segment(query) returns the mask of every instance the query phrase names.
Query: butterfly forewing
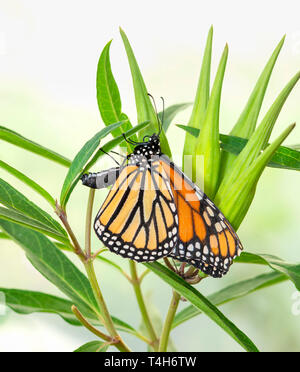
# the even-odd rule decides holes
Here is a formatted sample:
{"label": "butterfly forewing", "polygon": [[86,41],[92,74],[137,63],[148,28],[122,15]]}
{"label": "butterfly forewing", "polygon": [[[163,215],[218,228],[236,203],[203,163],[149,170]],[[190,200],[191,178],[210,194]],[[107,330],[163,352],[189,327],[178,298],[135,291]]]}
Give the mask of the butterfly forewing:
{"label": "butterfly forewing", "polygon": [[164,170],[168,177],[171,187],[178,214],[178,243],[171,252],[170,256],[180,261],[189,263],[198,268],[205,273],[214,277],[220,277],[226,274],[235,256],[243,249],[239,239],[228,221],[220,211],[208,197],[175,165],[164,154],[160,160]]}
{"label": "butterfly forewing", "polygon": [[173,248],[177,245],[178,235],[178,219],[171,189],[168,179],[160,162],[154,160],[151,165],[147,162],[137,165],[125,165],[121,170],[117,179],[96,217],[94,226],[96,233],[101,241],[113,252],[125,257],[130,258],[139,262],[153,261],[169,254]]}

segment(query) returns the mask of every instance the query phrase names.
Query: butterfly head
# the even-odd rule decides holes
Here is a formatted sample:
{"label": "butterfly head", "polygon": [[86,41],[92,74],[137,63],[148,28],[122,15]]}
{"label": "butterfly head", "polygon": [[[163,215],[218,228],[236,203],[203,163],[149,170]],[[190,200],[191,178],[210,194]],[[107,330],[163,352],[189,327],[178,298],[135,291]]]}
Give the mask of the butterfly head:
{"label": "butterfly head", "polygon": [[134,149],[134,154],[143,156],[149,159],[154,156],[161,155],[160,141],[159,136],[158,134],[154,134],[151,136],[146,136],[143,138],[143,142],[138,144]]}

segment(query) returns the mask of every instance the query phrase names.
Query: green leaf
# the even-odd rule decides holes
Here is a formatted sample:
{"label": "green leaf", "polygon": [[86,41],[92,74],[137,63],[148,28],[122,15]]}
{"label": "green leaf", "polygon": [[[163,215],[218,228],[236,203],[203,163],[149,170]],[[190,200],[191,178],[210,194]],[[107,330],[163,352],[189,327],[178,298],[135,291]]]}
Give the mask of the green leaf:
{"label": "green leaf", "polygon": [[251,136],[246,145],[241,152],[236,158],[232,164],[229,173],[226,173],[217,192],[223,195],[226,194],[231,187],[233,180],[239,179],[240,175],[255,161],[262,150],[264,150],[268,142],[272,131],[279,114],[288,96],[300,77],[300,72],[295,75],[285,87],[270,108],[259,126]]}
{"label": "green leaf", "polygon": [[165,132],[166,133],[171,123],[178,113],[187,108],[192,104],[190,103],[182,103],[180,104],[175,104],[166,108],[164,111],[164,114],[163,112],[159,112],[159,114],[158,114],[161,121],[163,120],[163,128]]}
{"label": "green leaf", "polygon": [[193,174],[197,176],[201,172],[201,177],[204,182],[204,192],[211,198],[213,198],[216,192],[218,182],[220,162],[219,126],[219,117],[221,94],[224,76],[228,55],[228,47],[227,44],[223,52],[209,100],[205,116],[197,142],[196,151],[196,157],[203,156],[204,166],[201,170],[197,167],[197,161],[193,162],[194,167]]}
{"label": "green leaf", "polygon": [[267,147],[247,169],[236,179],[232,179],[231,183],[231,187],[225,190],[219,189],[214,201],[225,216],[226,216],[236,230],[240,225],[246,214],[251,204],[254,197],[258,181],[264,169],[271,159],[281,144],[295,127],[295,125],[291,125],[271,144]]}
{"label": "green leaf", "polygon": [[[6,221],[0,218],[0,227],[8,236],[23,248],[28,258],[33,265],[44,277],[51,282],[70,298],[79,308],[83,315],[94,324],[101,325],[95,314],[99,311],[89,282],[85,275],[56,247],[54,243],[41,234],[11,222]],[[117,329],[132,334],[136,334],[136,330],[131,326],[125,322],[113,316],[111,317]],[[67,319],[72,319],[71,314],[69,314]]]}
{"label": "green leaf", "polygon": [[257,120],[261,107],[265,94],[273,69],[279,54],[281,50],[285,40],[285,35],[279,43],[275,49],[272,55],[268,61],[257,82],[242,113],[230,134],[236,136],[244,138],[250,138],[251,134],[254,132]]}
{"label": "green leaf", "polygon": [[[287,276],[278,272],[273,272],[264,274],[235,283],[207,297],[210,302],[216,306],[218,306],[245,296],[256,291],[282,282],[288,280]],[[186,321],[202,313],[199,309],[191,305],[190,305],[184,309],[177,314],[174,319],[172,328],[174,328]]]}
{"label": "green leaf", "polygon": [[38,221],[20,213],[13,209],[9,209],[0,207],[0,217],[4,219],[21,225],[40,232],[61,242],[67,245],[71,243],[65,235],[50,227]]}
{"label": "green leaf", "polygon": [[0,232],[0,239],[10,239],[8,235],[2,232]]}
{"label": "green leaf", "polygon": [[58,297],[43,293],[39,292],[15,289],[0,288],[0,293],[4,293],[5,297],[5,302],[7,306],[17,313],[22,314],[29,314],[38,312],[47,313],[53,313],[58,315],[62,318],[69,323],[73,325],[80,326],[81,324],[77,319],[71,310],[72,302]]}
{"label": "green leaf", "polygon": [[[292,170],[300,170],[300,151],[298,151],[291,146],[287,147],[283,146],[280,146],[273,156],[269,163],[266,165],[269,167],[280,168]],[[237,155],[241,152],[246,145],[248,141],[247,139],[233,136],[229,135],[220,134],[220,146],[223,150],[231,153]],[[188,132],[196,138],[199,134],[199,130],[188,126],[177,124],[178,127]]]}
{"label": "green leaf", "polygon": [[283,274],[287,276],[294,284],[297,289],[300,290],[300,264],[293,264],[285,261],[277,257],[272,255],[260,254],[255,254],[246,252],[242,252],[241,256],[236,258],[235,262],[243,263],[247,263],[267,265],[278,272]]}
{"label": "green leaf", "polygon": [[269,167],[280,168],[292,170],[300,170],[300,151],[297,151],[289,147],[282,146],[281,145],[268,164]]}
{"label": "green leaf", "polygon": [[13,240],[23,248],[28,258],[35,268],[47,279],[56,286],[72,300],[75,301],[75,304],[91,310],[98,311],[97,306],[89,281],[65,255],[46,237],[40,233],[10,222],[0,219],[0,225],[3,231],[7,233]]}
{"label": "green leaf", "polygon": [[64,208],[71,192],[75,186],[86,164],[95,151],[99,145],[101,140],[109,134],[115,129],[121,126],[125,122],[118,122],[113,124],[112,124],[103,129],[95,135],[88,141],[85,144],[77,154],[72,162],[67,174],[61,191],[60,202],[61,206]]}
{"label": "green leaf", "polygon": [[[202,63],[198,85],[195,99],[192,113],[188,125],[195,128],[200,129],[202,126],[205,116],[210,93],[210,83],[211,61],[212,47],[213,31],[213,27],[211,27],[208,34],[204,53]],[[194,155],[197,143],[197,139],[192,136],[187,132],[186,135],[183,154],[183,162],[184,170],[191,179],[196,180],[196,175],[189,171],[196,168],[195,164],[196,160]]]}
{"label": "green leaf", "polygon": [[100,341],[92,341],[83,345],[79,348],[74,351],[75,352],[83,352],[87,353],[94,352],[106,352],[110,345]]}
{"label": "green leaf", "polygon": [[258,350],[251,340],[228,319],[206,298],[198,291],[193,287],[187,283],[179,276],[164,266],[157,262],[149,264],[149,263],[143,264],[152,271],[173,288],[177,292],[193,304],[197,308],[203,312],[234,339],[238,343],[246,350],[252,352],[257,352]]}
{"label": "green leaf", "polygon": [[[135,95],[138,122],[150,121],[150,124],[147,130],[139,132],[139,139],[142,140],[145,135],[151,135],[154,133],[158,133],[159,129],[159,125],[156,114],[150,99],[148,95],[148,92],[140,70],[135,57],[132,49],[127,37],[123,30],[120,27],[120,33],[124,44],[128,59],[132,76]],[[165,134],[163,130],[161,131],[160,138],[161,148],[163,153],[170,157],[171,157],[171,153],[169,145]]]}
{"label": "green leaf", "polygon": [[300,150],[300,144],[296,144],[294,145],[290,145],[289,148],[296,150]]}
{"label": "green leaf", "polygon": [[60,224],[55,220],[51,216],[29,200],[22,194],[7,183],[4,180],[0,179],[0,203],[7,207],[12,209],[41,223],[51,229],[57,232],[61,235],[67,237],[67,234]]}
{"label": "green leaf", "polygon": [[[75,179],[66,195],[64,203],[66,205],[70,197],[72,192],[79,181],[82,173],[89,171],[92,166],[97,162],[99,158],[105,155],[113,149],[118,145],[122,144],[125,140],[123,136],[120,136],[108,142],[95,152],[91,159],[86,165],[83,170]],[[145,122],[138,125],[137,125],[125,133],[126,137],[127,138],[131,138],[131,136],[138,132],[140,129],[145,128],[148,124],[149,126],[149,122]]]}
{"label": "green leaf", "polygon": [[[127,116],[122,113],[120,95],[119,90],[111,70],[110,57],[110,52],[111,40],[104,48],[99,59],[97,73],[97,78],[96,82],[98,106],[103,122],[107,125],[121,121],[128,119]],[[128,120],[121,126],[113,131],[112,130],[112,135],[116,137],[127,131],[133,127]],[[133,140],[137,141],[137,137],[134,136]]]}
{"label": "green leaf", "polygon": [[39,185],[34,181],[19,171],[14,168],[10,166],[6,163],[0,160],[0,167],[4,169],[11,174],[30,187],[39,194],[46,200],[48,201],[51,206],[55,209],[55,201],[53,197],[42,187]]}
{"label": "green leaf", "polygon": [[65,157],[37,143],[30,140],[11,130],[0,125],[0,139],[1,139],[14,145],[46,158],[58,163],[66,167],[70,167],[71,161]]}
{"label": "green leaf", "polygon": [[[250,138],[255,129],[257,121],[268,84],[275,64],[282,47],[285,39],[285,35],[279,43],[275,49],[272,55],[267,63],[258,80],[242,112],[237,122],[234,127],[230,133],[230,135],[236,136],[244,138]],[[221,179],[226,174],[230,173],[231,166],[235,158],[232,154],[222,153]]]}
{"label": "green leaf", "polygon": [[[125,142],[125,140],[123,136],[119,136],[103,145],[95,154],[89,162],[85,167],[83,172],[87,172],[98,160],[101,157],[112,150],[117,146],[120,145]],[[149,121],[142,123],[135,126],[131,129],[129,130],[125,133],[126,138],[128,138],[132,139],[132,136],[136,133],[142,129],[146,128],[149,124]]]}

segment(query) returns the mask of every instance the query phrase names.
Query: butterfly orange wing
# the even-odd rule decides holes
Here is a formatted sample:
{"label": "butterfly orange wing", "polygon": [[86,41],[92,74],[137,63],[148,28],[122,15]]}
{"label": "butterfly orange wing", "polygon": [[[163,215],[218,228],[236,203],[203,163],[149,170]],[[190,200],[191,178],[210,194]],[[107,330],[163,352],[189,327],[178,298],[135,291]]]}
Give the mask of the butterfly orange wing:
{"label": "butterfly orange wing", "polygon": [[97,235],[102,242],[107,247],[113,252],[127,258],[140,262],[154,261],[164,256],[168,255],[173,248],[177,243],[178,219],[171,189],[167,177],[161,164],[157,161],[153,163],[151,168],[134,165],[127,165],[121,170],[118,178],[109,193],[95,219],[94,228]]}
{"label": "butterfly orange wing", "polygon": [[170,256],[180,261],[187,262],[198,268],[205,273],[214,277],[221,277],[227,273],[232,262],[235,257],[240,254],[242,247],[241,243],[233,228],[225,217],[209,198],[174,164],[170,160],[167,156],[163,155],[160,159],[163,168],[169,179],[178,215],[178,244],[172,251]]}

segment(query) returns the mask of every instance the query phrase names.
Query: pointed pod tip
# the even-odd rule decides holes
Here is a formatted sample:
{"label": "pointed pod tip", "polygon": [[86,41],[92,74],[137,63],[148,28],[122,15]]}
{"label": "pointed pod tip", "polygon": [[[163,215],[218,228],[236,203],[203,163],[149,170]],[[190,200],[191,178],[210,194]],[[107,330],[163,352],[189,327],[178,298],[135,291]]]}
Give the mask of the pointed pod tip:
{"label": "pointed pod tip", "polygon": [[228,43],[226,43],[224,49],[223,54],[227,55],[225,56],[227,57],[229,51],[229,47]]}
{"label": "pointed pod tip", "polygon": [[285,41],[286,35],[286,33],[281,39],[278,44],[276,48],[277,49],[279,49],[279,51],[282,47]]}

